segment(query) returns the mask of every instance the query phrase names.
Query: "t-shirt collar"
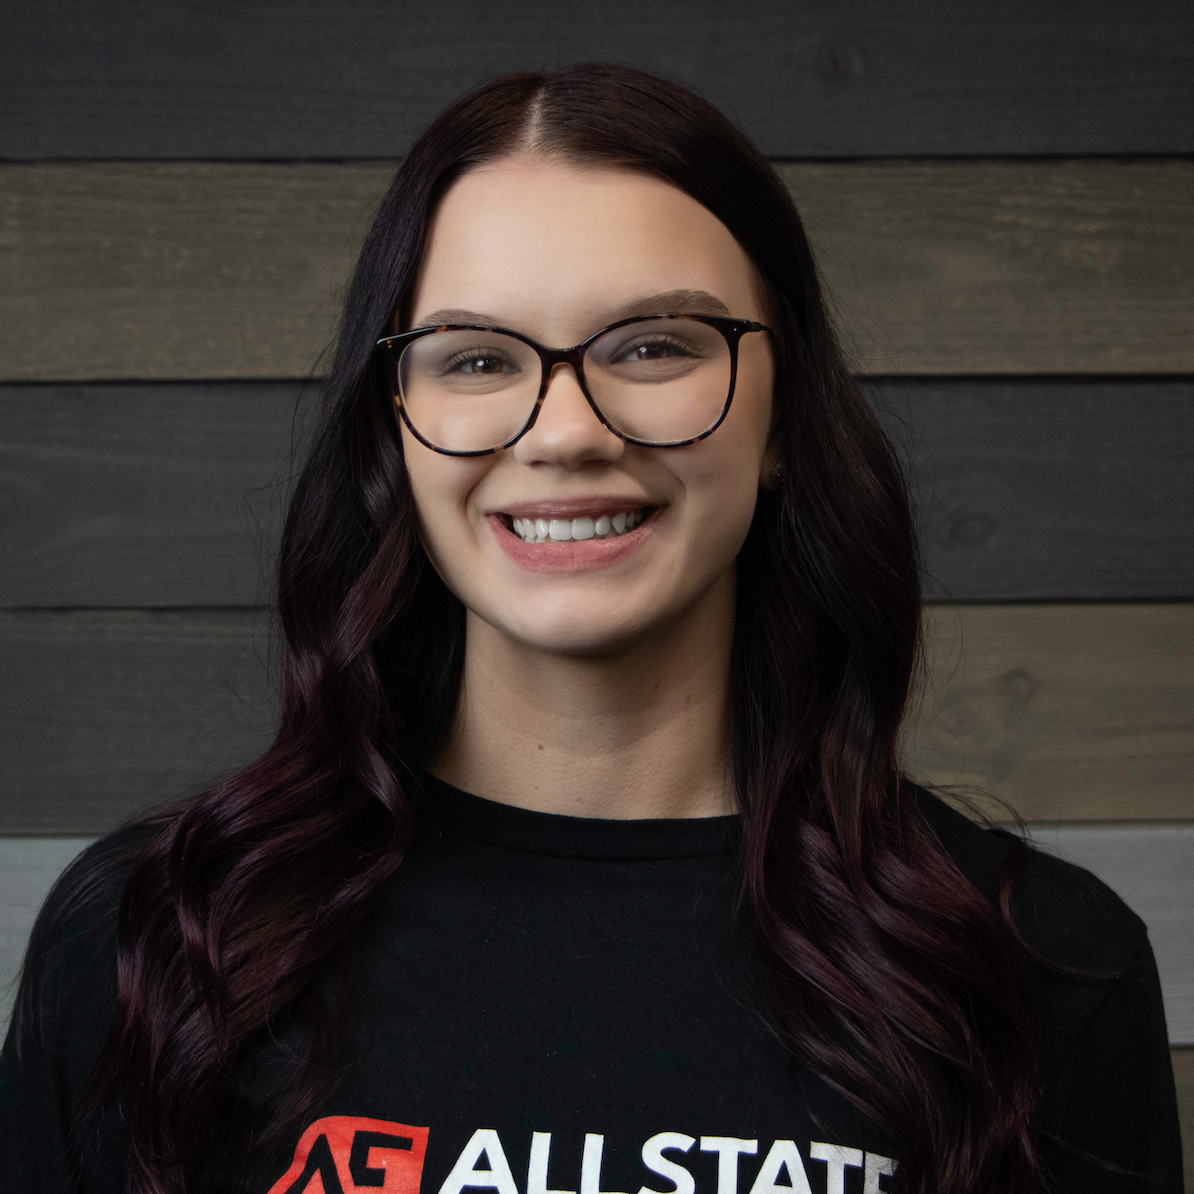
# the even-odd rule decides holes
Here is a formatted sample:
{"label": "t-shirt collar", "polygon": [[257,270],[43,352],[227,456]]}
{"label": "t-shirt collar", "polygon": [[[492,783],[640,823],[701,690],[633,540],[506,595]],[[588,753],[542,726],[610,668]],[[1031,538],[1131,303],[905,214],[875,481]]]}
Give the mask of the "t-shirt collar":
{"label": "t-shirt collar", "polygon": [[737,815],[696,818],[611,819],[579,817],[528,810],[467,793],[431,775],[423,775],[417,803],[418,820],[429,822],[450,833],[477,842],[521,852],[577,859],[618,860],[672,859],[733,854],[737,851],[741,833],[741,818]]}

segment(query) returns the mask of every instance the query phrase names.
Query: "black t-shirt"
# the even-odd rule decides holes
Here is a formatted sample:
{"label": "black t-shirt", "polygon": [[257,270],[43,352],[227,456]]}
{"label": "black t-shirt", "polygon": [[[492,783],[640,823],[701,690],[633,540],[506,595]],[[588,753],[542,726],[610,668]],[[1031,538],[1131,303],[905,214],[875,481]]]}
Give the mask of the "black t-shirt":
{"label": "black t-shirt", "polygon": [[[555,816],[500,805],[429,779],[418,805],[413,849],[377,899],[360,937],[357,989],[342,1082],[298,1138],[242,1169],[215,1154],[201,1186],[276,1194],[467,1194],[875,1194],[888,1188],[899,1149],[822,1081],[790,1065],[771,1025],[751,968],[747,934],[736,911],[738,818],[620,821]],[[1108,888],[1080,869],[1030,850],[1015,885],[1015,909],[1027,942],[1055,962],[1119,976],[1084,980],[1035,967],[1033,981],[1042,1020],[1046,1126],[1070,1147],[1043,1140],[1044,1159],[1059,1191],[1181,1190],[1180,1142],[1159,984],[1144,925]],[[126,1182],[117,1119],[95,1150],[72,1138],[70,1121],[103,1038],[114,993],[113,904],[90,909],[36,967],[45,1007],[52,1009],[43,1044],[28,1038],[18,1061],[11,1035],[0,1061],[0,1147],[7,1183],[24,1194],[66,1190],[124,1194]],[[990,899],[1008,838],[978,827],[925,792],[921,805],[947,851]],[[1153,1177],[1144,1182],[1121,1178],[1081,1157],[1086,1152]]]}

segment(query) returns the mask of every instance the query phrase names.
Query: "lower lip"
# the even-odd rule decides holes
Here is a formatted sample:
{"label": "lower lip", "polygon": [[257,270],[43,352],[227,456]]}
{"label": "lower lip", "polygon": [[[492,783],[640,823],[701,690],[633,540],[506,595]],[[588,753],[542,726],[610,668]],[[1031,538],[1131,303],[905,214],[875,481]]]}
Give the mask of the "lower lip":
{"label": "lower lip", "polygon": [[543,543],[526,543],[496,515],[490,515],[489,520],[495,536],[503,551],[520,567],[529,571],[565,571],[608,567],[638,549],[652,534],[659,511],[658,507],[636,528],[621,535],[583,540],[548,541]]}

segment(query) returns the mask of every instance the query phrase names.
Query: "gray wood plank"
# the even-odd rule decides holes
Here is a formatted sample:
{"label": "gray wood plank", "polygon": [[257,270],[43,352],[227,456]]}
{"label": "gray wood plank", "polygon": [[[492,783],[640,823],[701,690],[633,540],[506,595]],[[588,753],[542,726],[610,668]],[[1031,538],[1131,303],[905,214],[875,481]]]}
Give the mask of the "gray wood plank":
{"label": "gray wood plank", "polygon": [[863,374],[1194,373],[1194,162],[1116,162],[1088,161],[795,164],[778,167],[801,212],[841,328]]}
{"label": "gray wood plank", "polygon": [[867,385],[912,476],[920,526],[928,598],[976,601],[1194,599],[1194,382],[1133,379],[879,379]]}
{"label": "gray wood plank", "polygon": [[[0,386],[0,607],[252,605],[268,603],[269,573],[294,447],[303,445],[294,412],[309,413],[318,394],[292,383],[195,383]],[[1186,379],[950,379],[875,379],[869,387],[909,465],[920,516],[929,596],[959,600],[1194,599],[1194,480],[1194,383]]]}
{"label": "gray wood plank", "polygon": [[[1194,162],[1070,162],[808,163],[780,168],[803,213],[844,332],[864,374],[1194,373]],[[16,381],[306,377],[323,369],[344,282],[391,169],[383,164],[108,164],[0,165],[0,380]]]}
{"label": "gray wood plank", "polygon": [[444,104],[483,79],[514,68],[548,68],[583,60],[623,60],[682,79],[740,119],[771,157],[1183,153],[1194,148],[1189,112],[1194,106],[1194,17],[1181,0],[1056,0],[1048,5],[1018,0],[992,7],[927,0],[849,0],[829,6],[750,0],[730,6],[709,0],[607,1],[598,9],[577,3],[487,3],[459,0],[448,18],[435,6],[362,0],[277,6],[184,0],[167,5],[9,0],[0,39],[0,156],[11,158],[314,158],[398,156]]}
{"label": "gray wood plank", "polygon": [[1038,604],[931,605],[926,611],[926,674],[907,729],[906,766],[914,776],[935,785],[958,785],[1005,799],[1024,820],[1194,820],[1194,604]]}
{"label": "gray wood plank", "polygon": [[302,391],[298,382],[216,384],[17,386],[0,388],[0,606],[86,606],[255,605],[270,601],[272,555],[279,536]]}
{"label": "gray wood plank", "polygon": [[274,715],[267,669],[269,618],[258,610],[201,611],[2,611],[0,622],[0,833],[94,833],[108,830],[134,811],[192,790],[206,778],[249,761],[268,744]]}

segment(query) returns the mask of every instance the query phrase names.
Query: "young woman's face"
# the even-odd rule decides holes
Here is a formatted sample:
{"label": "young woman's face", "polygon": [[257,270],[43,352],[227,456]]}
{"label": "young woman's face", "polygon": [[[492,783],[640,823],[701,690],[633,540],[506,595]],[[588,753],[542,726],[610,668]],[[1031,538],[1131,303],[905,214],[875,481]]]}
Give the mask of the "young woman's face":
{"label": "young woman's face", "polygon": [[[604,427],[584,397],[571,366],[555,366],[537,422],[517,443],[492,455],[468,458],[436,454],[403,429],[404,448],[425,547],[441,576],[470,611],[507,636],[548,652],[594,654],[624,647],[715,602],[732,609],[733,564],[752,519],[758,490],[772,459],[768,449],[773,371],[769,336],[758,332],[742,337],[734,399],[723,424],[706,440],[674,449],[629,445]],[[766,323],[756,271],[726,227],[692,198],[662,181],[630,171],[515,156],[471,171],[452,184],[436,211],[412,304],[411,328],[448,323],[495,325],[517,331],[548,347],[568,347],[629,315],[675,312],[732,316]],[[547,541],[527,544],[513,527],[516,517],[525,536],[529,520],[547,524]]]}

